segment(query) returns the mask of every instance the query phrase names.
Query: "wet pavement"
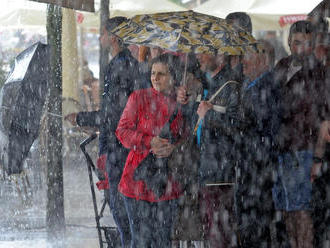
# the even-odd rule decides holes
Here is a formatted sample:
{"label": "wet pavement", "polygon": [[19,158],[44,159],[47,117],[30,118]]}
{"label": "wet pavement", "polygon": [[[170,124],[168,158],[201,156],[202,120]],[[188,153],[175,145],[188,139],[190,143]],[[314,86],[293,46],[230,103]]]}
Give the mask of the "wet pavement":
{"label": "wet pavement", "polygon": [[[0,187],[0,248],[42,248],[47,246],[47,237],[45,220],[46,214],[46,195],[45,170],[32,161],[27,161],[31,163],[26,170],[27,182],[26,177],[9,180],[3,176],[3,172],[1,170]],[[64,196],[66,231],[65,238],[66,247],[93,248],[99,247],[99,243],[91,193],[86,162],[82,154],[77,148],[70,151],[73,155],[65,157],[63,161],[64,171]],[[108,207],[106,207],[101,223],[108,226],[115,226]],[[103,197],[103,191],[96,191],[98,207],[100,210]],[[90,149],[94,162],[96,157],[97,140],[91,150]],[[94,176],[94,183],[98,180]]]}

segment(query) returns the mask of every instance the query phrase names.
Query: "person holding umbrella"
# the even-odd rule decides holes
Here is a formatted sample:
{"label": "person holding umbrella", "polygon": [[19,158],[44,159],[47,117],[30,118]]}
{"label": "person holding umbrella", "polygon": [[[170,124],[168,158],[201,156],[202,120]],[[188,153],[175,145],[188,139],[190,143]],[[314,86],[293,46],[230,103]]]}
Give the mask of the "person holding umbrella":
{"label": "person holding umbrella", "polygon": [[[201,201],[201,210],[208,221],[208,239],[213,247],[228,247],[235,246],[236,240],[231,238],[235,236],[234,227],[233,204],[234,194],[232,185],[235,179],[235,174],[234,169],[235,165],[234,158],[235,154],[234,150],[235,137],[238,123],[239,95],[240,84],[234,81],[230,81],[231,77],[231,70],[229,58],[222,55],[214,56],[207,54],[198,54],[197,57],[201,65],[201,69],[205,71],[207,76],[207,91],[204,91],[204,95],[202,100],[198,107],[197,112],[198,116],[202,120],[198,127],[197,132],[198,141],[200,146],[201,158],[199,171],[200,183],[203,185]],[[221,87],[225,88],[216,96],[212,102],[210,101],[216,93]],[[216,106],[220,106],[226,109],[223,111],[217,111]],[[224,217],[229,215],[229,219]],[[225,184],[224,186],[220,186],[220,184]],[[211,184],[219,184],[211,186]]]}
{"label": "person holding umbrella", "polygon": [[[182,86],[178,88],[177,93],[178,102],[182,104],[183,110],[194,108],[195,113],[191,115],[190,119],[204,119],[199,124],[196,133],[196,141],[200,150],[201,158],[199,162],[199,179],[202,186],[201,190],[200,209],[203,219],[208,221],[203,224],[207,225],[206,238],[210,243],[212,247],[231,247],[236,245],[237,240],[231,238],[235,237],[234,226],[234,192],[232,186],[235,178],[233,156],[235,155],[233,147],[234,141],[229,136],[234,135],[238,126],[239,94],[240,83],[232,81],[230,86],[226,84],[235,74],[231,65],[229,56],[222,55],[200,54],[196,54],[198,63],[201,71],[206,74],[203,91],[200,97],[202,101],[196,106],[189,106],[186,86]],[[225,86],[212,102],[208,100],[223,86]],[[227,109],[221,112],[215,110],[218,105]],[[229,215],[229,219],[224,217]],[[221,182],[225,185],[220,186]],[[227,151],[231,148],[231,152]],[[210,185],[220,183],[217,185]]]}

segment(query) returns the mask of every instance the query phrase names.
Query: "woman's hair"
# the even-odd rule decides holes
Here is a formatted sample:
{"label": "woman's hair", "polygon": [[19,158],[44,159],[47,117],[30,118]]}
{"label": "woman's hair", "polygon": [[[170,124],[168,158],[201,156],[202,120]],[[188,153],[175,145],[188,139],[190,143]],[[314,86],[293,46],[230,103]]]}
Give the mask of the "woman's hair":
{"label": "woman's hair", "polygon": [[153,65],[154,64],[159,63],[167,65],[168,68],[173,80],[175,85],[179,85],[182,79],[182,70],[183,72],[182,64],[178,56],[177,56],[170,54],[163,54],[159,56],[154,58],[153,58],[150,64],[150,71]]}

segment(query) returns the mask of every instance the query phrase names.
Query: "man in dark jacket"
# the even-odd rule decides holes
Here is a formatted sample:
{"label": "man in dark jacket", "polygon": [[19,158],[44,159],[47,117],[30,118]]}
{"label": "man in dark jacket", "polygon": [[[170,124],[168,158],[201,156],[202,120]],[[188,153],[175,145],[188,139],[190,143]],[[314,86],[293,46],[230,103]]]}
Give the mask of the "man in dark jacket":
{"label": "man in dark jacket", "polygon": [[280,154],[277,169],[277,180],[273,192],[273,196],[276,209],[281,211],[285,219],[287,233],[292,247],[313,247],[313,224],[311,216],[311,197],[312,185],[310,181],[310,175],[319,126],[323,116],[326,99],[324,99],[324,79],[322,70],[312,53],[313,47],[314,28],[310,22],[306,21],[300,21],[293,24],[290,29],[289,40],[289,44],[292,55],[279,61],[275,68],[275,81],[281,85],[281,124],[277,140]]}
{"label": "man in dark jacket", "polygon": [[[234,120],[238,119],[239,89],[239,82],[234,82],[226,83],[231,80],[231,68],[227,56],[214,56],[207,54],[199,54],[197,57],[201,65],[201,69],[206,72],[207,82],[207,89],[198,108],[197,113],[202,120],[201,131],[197,136],[200,136],[201,156],[202,156],[200,176],[202,183],[219,181],[228,182],[233,181],[233,175],[231,170],[227,171],[226,168],[231,167],[229,157],[231,144],[233,143],[232,137],[235,124]],[[211,102],[209,101],[212,97],[223,85],[224,87],[222,90]],[[219,174],[219,169],[222,170]]]}
{"label": "man in dark jacket", "polygon": [[128,150],[122,146],[115,136],[115,132],[121,115],[130,94],[136,89],[143,88],[142,83],[146,80],[141,80],[138,63],[136,59],[132,56],[130,52],[115,35],[111,34],[111,30],[127,19],[124,17],[116,17],[108,19],[100,39],[101,45],[110,51],[112,58],[106,69],[104,84],[104,92],[102,96],[101,110],[92,112],[81,112],[76,115],[76,121],[79,126],[92,126],[99,127],[100,131],[99,140],[99,157],[106,156],[106,169],[109,179],[109,190],[110,194],[109,203],[111,211],[121,236],[122,247],[129,247],[131,238],[129,226],[128,218],[123,201],[117,189],[125,163],[128,154]]}
{"label": "man in dark jacket", "polygon": [[109,179],[110,203],[110,208],[121,235],[122,247],[129,247],[131,238],[129,227],[128,217],[124,205],[123,200],[119,194],[117,187],[120,180],[124,165],[128,154],[128,150],[122,146],[115,136],[115,132],[121,115],[130,94],[134,91],[138,84],[137,80],[139,80],[138,71],[138,62],[132,56],[129,51],[116,36],[110,33],[111,30],[126,19],[117,17],[109,19],[100,38],[101,45],[105,48],[109,48],[112,58],[106,70],[104,82],[104,92],[102,98],[100,135],[99,139],[100,145],[100,154],[107,154],[106,167]]}
{"label": "man in dark jacket", "polygon": [[313,57],[311,56],[313,51],[312,39],[313,31],[313,27],[311,23],[307,21],[299,21],[291,25],[288,40],[289,48],[290,46],[291,55],[280,60],[275,66],[274,71],[275,81],[279,83],[282,88],[289,80],[292,76],[302,68],[303,64],[313,63]]}
{"label": "man in dark jacket", "polygon": [[242,137],[241,141],[239,165],[237,169],[236,202],[238,221],[238,229],[241,243],[241,247],[271,247],[270,230],[273,208],[271,189],[272,189],[272,169],[276,156],[273,145],[273,137],[277,130],[279,125],[278,110],[278,88],[273,82],[273,76],[271,72],[271,66],[267,61],[267,56],[271,47],[264,45],[263,51],[259,52],[247,52],[243,58],[243,71],[245,78],[241,91],[241,112],[242,116],[241,127],[241,132]]}
{"label": "man in dark jacket", "polygon": [[[207,74],[207,90],[204,90],[204,95],[197,111],[198,116],[202,120],[197,130],[197,135],[200,141],[201,157],[199,172],[200,180],[203,186],[202,193],[201,210],[208,220],[208,238],[212,247],[230,247],[236,245],[233,228],[233,196],[234,196],[232,184],[234,180],[234,163],[233,158],[234,152],[232,148],[235,141],[237,119],[238,117],[239,91],[239,83],[235,82],[226,83],[231,79],[232,71],[228,57],[222,55],[214,56],[207,54],[198,54],[197,56],[202,70]],[[223,88],[217,96],[213,97],[214,95],[222,86]],[[218,184],[213,186],[209,184]]]}

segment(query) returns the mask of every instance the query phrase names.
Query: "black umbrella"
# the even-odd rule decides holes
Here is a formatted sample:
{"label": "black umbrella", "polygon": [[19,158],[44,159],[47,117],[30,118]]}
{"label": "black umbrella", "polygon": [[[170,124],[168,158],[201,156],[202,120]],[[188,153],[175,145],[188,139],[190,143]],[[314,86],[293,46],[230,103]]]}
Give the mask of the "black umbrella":
{"label": "black umbrella", "polygon": [[330,0],[324,0],[316,6],[308,15],[314,20],[317,22],[320,18],[325,18],[330,17]]}
{"label": "black umbrella", "polygon": [[49,59],[49,53],[47,45],[38,42],[25,50],[15,58],[15,65],[13,70],[6,81],[0,93],[0,134],[1,138],[0,145],[0,164],[3,165],[9,175],[14,174],[21,173],[23,163],[34,141],[38,136],[43,106],[46,98],[48,89]]}

